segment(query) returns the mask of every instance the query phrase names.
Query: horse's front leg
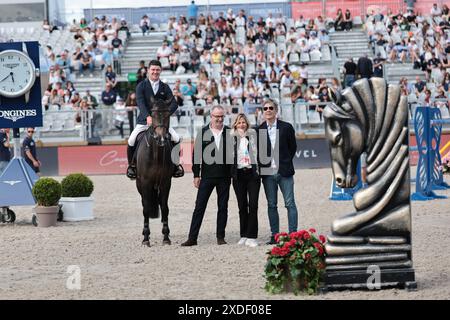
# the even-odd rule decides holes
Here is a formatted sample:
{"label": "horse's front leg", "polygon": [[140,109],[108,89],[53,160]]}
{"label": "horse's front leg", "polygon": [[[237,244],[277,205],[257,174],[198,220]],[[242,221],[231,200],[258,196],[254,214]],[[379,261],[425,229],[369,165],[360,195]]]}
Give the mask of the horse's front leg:
{"label": "horse's front leg", "polygon": [[144,196],[142,199],[143,210],[144,220],[144,224],[143,233],[142,233],[144,237],[142,244],[142,245],[150,247],[150,243],[149,239],[150,235],[149,220],[149,209],[150,207],[148,203],[145,203],[149,201],[148,200],[146,201],[144,200]]}
{"label": "horse's front leg", "polygon": [[163,237],[164,235],[163,241],[163,245],[170,245],[171,241],[169,237],[170,231],[168,224],[168,218],[169,212],[168,201],[170,190],[171,185],[170,184],[170,179],[169,182],[161,186],[159,194],[159,203],[161,210],[161,221],[163,225],[162,231]]}

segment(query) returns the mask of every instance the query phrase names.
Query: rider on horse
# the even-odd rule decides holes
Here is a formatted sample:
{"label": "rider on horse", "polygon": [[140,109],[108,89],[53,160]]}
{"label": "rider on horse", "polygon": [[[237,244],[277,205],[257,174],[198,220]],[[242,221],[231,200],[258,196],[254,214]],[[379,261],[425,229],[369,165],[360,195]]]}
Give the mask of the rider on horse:
{"label": "rider on horse", "polygon": [[[158,60],[152,60],[149,64],[147,78],[136,87],[136,96],[139,109],[139,114],[136,127],[130,135],[128,142],[127,154],[128,160],[127,177],[131,179],[136,179],[136,166],[133,160],[136,147],[136,140],[139,133],[147,130],[152,123],[151,113],[153,105],[151,101],[155,99],[165,100],[167,101],[171,99],[170,112],[172,114],[177,110],[178,106],[175,98],[174,100],[172,91],[168,85],[160,81],[160,74],[162,69],[161,64]],[[169,132],[171,136],[171,140],[176,144],[180,143],[180,138],[173,128],[169,128]],[[174,164],[174,170],[173,177],[181,177],[184,173],[182,166]]]}

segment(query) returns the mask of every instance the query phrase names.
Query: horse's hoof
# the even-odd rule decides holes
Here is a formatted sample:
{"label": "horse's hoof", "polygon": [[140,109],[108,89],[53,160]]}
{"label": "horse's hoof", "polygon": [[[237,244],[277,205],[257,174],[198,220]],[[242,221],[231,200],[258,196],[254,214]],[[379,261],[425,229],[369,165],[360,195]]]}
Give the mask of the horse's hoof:
{"label": "horse's hoof", "polygon": [[150,242],[148,241],[143,241],[142,244],[144,246],[150,247]]}
{"label": "horse's hoof", "polygon": [[168,240],[163,240],[163,245],[171,245],[171,240],[167,239]]}

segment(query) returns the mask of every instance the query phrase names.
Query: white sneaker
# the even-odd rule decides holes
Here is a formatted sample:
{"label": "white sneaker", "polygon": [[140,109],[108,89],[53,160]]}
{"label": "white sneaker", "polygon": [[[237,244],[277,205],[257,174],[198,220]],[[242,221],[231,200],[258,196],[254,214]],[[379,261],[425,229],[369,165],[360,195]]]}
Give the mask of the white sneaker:
{"label": "white sneaker", "polygon": [[258,245],[258,241],[257,243],[256,239],[247,239],[245,243],[247,246],[252,247],[257,247]]}
{"label": "white sneaker", "polygon": [[238,245],[244,245],[248,239],[246,238],[241,238],[238,243]]}

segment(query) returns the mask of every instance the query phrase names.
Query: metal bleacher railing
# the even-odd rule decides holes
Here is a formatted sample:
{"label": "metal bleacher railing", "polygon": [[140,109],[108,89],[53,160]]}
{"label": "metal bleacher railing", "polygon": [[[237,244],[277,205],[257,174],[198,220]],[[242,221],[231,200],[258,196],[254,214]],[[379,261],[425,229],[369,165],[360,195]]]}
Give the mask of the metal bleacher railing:
{"label": "metal bleacher railing", "polygon": [[[129,124],[127,115],[124,109],[119,110],[100,106],[96,109],[76,110],[69,108],[64,108],[60,110],[55,106],[44,112],[43,127],[37,128],[37,137],[44,141],[53,137],[64,138],[71,141],[86,141],[94,136],[102,139],[117,140],[123,139],[120,135],[120,126],[124,131],[124,139],[129,135]],[[314,103],[301,102],[294,104],[280,104],[279,117],[293,125],[297,134],[324,134],[324,121],[319,108],[325,108],[326,103]],[[171,116],[170,124],[183,139],[193,139],[200,128],[209,123],[210,119],[209,113],[212,105],[187,105],[179,108],[176,113]],[[245,112],[252,126],[258,126],[262,121],[261,105],[251,104],[246,105],[226,106],[227,113],[223,123],[230,126],[237,114],[230,111]],[[136,113],[134,113],[134,123],[136,123]]]}

